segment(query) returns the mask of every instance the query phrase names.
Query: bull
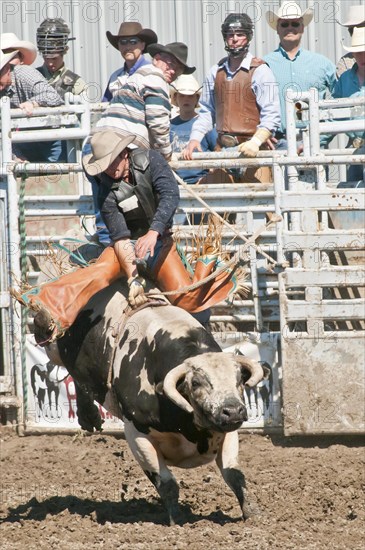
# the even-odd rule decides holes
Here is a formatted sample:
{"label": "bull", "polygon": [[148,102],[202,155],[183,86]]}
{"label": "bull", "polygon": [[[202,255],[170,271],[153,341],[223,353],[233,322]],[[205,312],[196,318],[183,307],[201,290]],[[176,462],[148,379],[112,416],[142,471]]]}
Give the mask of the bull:
{"label": "bull", "polygon": [[179,487],[168,467],[193,468],[215,461],[225,481],[238,499],[243,519],[250,515],[250,508],[245,497],[245,478],[238,466],[238,428],[248,418],[243,395],[245,387],[255,387],[267,374],[267,368],[245,357],[223,352],[212,336],[186,311],[168,304],[162,306],[152,305],[125,317],[127,289],[119,281],[94,296],[80,313],[75,322],[62,338],[46,347],[50,359],[57,364],[63,364],[74,379],[77,391],[78,420],[81,427],[89,431],[101,429],[101,418],[95,400],[124,420],[125,437],[134,456],[157,491],[168,512],[170,524],[174,524],[179,516]]}

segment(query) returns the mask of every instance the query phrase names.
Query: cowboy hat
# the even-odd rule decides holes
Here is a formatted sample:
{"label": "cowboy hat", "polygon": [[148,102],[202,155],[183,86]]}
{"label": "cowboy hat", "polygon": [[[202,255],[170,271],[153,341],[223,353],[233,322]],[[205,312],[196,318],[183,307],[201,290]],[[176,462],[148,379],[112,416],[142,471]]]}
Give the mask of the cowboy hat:
{"label": "cowboy hat", "polygon": [[187,61],[188,49],[184,43],[180,42],[174,42],[166,45],[166,46],[159,44],[153,44],[147,48],[148,53],[153,57],[159,53],[167,53],[171,55],[177,59],[184,67],[183,74],[191,74],[196,71],[196,67],[189,67],[186,62]]}
{"label": "cowboy hat", "polygon": [[364,52],[365,50],[365,27],[355,27],[354,30],[353,34],[351,38],[351,46],[347,48],[344,44],[343,47],[344,49],[349,52]]}
{"label": "cowboy hat", "polygon": [[148,45],[152,44],[157,42],[157,36],[155,32],[150,29],[143,29],[141,24],[138,22],[122,22],[117,35],[113,35],[111,32],[107,31],[106,34],[108,40],[112,46],[119,50],[118,45],[119,38],[124,37],[137,37],[146,44],[145,51]]}
{"label": "cowboy hat", "polygon": [[122,135],[113,131],[107,130],[103,131],[99,131],[91,137],[90,142],[92,153],[85,155],[82,159],[83,167],[87,174],[95,176],[105,171],[113,162],[117,157],[128,145],[132,143],[136,136],[131,134],[126,135]]}
{"label": "cowboy hat", "polygon": [[0,60],[1,64],[0,69],[1,71],[18,53],[17,49],[16,51],[15,51],[5,54],[1,51],[0,54]]}
{"label": "cowboy hat", "polygon": [[23,41],[18,39],[14,33],[3,33],[0,37],[0,45],[2,51],[7,50],[18,50],[18,52],[22,54],[23,58],[23,63],[26,65],[31,65],[35,60],[37,56],[37,49],[34,44],[28,41]]}
{"label": "cowboy hat", "polygon": [[353,5],[355,6],[350,6],[349,9],[347,16],[347,20],[345,22],[341,23],[340,21],[336,20],[341,26],[350,27],[359,25],[365,21],[365,6],[363,5]]}
{"label": "cowboy hat", "polygon": [[177,106],[176,101],[176,94],[179,93],[186,95],[193,95],[197,94],[200,98],[202,86],[199,86],[198,82],[192,75],[188,74],[183,74],[178,77],[171,86],[172,90],[171,91],[171,104]]}
{"label": "cowboy hat", "polygon": [[271,28],[277,31],[277,24],[279,19],[283,19],[287,20],[294,19],[303,19],[303,25],[306,26],[310,23],[313,17],[314,13],[312,8],[308,8],[303,12],[299,5],[294,2],[290,0],[282,2],[282,3],[277,12],[277,13],[269,9],[266,13],[266,19]]}

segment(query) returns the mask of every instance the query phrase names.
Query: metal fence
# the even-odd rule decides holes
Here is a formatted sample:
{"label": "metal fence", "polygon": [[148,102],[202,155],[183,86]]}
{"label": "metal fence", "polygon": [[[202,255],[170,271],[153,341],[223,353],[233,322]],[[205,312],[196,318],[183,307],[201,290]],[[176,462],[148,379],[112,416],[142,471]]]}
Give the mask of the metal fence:
{"label": "metal fence", "polygon": [[[211,320],[215,336],[224,349],[245,352],[245,344],[256,345],[260,358],[269,344],[272,352],[273,376],[269,390],[261,394],[261,410],[247,427],[278,428],[283,424],[286,433],[352,433],[364,430],[362,411],[352,405],[363,401],[363,389],[359,382],[364,376],[363,354],[364,328],[362,320],[365,304],[361,287],[364,281],[364,263],[361,255],[364,248],[364,190],[355,182],[328,182],[328,167],[364,163],[365,155],[354,155],[352,149],[320,150],[319,134],[358,128],[357,122],[348,125],[343,121],[365,106],[363,100],[316,102],[314,92],[290,97],[287,108],[289,146],[286,154],[261,152],[258,159],[241,159],[238,153],[195,154],[193,162],[178,160],[170,164],[175,169],[185,166],[224,167],[272,166],[273,184],[221,184],[182,188],[179,208],[185,215],[205,214],[208,209],[236,216],[235,223],[222,225],[222,243],[226,253],[242,256],[248,261],[250,277],[248,282],[249,292],[247,298],[219,304],[213,308]],[[26,319],[22,319],[18,304],[10,301],[9,289],[24,277],[24,256],[28,258],[27,271],[35,285],[40,272],[30,260],[48,255],[45,243],[61,239],[65,234],[39,232],[31,236],[26,234],[26,224],[35,218],[39,220],[55,218],[85,219],[92,226],[93,208],[88,183],[78,175],[75,194],[27,194],[15,176],[53,173],[48,165],[14,164],[11,160],[11,144],[14,134],[9,131],[15,119],[6,101],[2,107],[2,146],[3,156],[0,193],[0,207],[5,215],[6,252],[1,267],[1,312],[3,324],[3,362],[0,381],[0,405],[14,405],[26,402],[29,382],[24,355]],[[74,105],[52,115],[61,117],[59,124],[68,121],[68,128],[37,131],[37,139],[75,138],[79,156],[81,139],[88,134],[90,113],[84,105]],[[174,228],[176,236],[189,254],[193,236],[203,229],[191,223]],[[57,166],[58,174],[81,174],[80,162]],[[298,131],[304,144],[304,155],[298,157],[295,144]],[[295,118],[295,105],[300,100],[303,116],[299,126]],[[23,134],[29,136],[32,130],[23,128],[16,132],[16,141],[22,141]],[[268,224],[273,213],[283,219],[277,224]],[[19,408],[18,423],[22,424],[27,413]],[[259,241],[246,243],[257,232],[261,233]],[[52,116],[47,110],[39,113],[41,118]]]}

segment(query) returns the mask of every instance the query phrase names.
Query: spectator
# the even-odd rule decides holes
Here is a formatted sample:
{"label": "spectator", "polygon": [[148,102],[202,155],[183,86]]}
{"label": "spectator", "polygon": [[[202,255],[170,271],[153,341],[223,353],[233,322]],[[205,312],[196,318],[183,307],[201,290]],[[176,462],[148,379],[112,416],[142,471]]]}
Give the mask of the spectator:
{"label": "spectator", "polygon": [[[216,125],[218,136],[218,144],[220,148],[235,148],[248,157],[255,157],[260,149],[268,148],[266,141],[278,127],[280,122],[280,108],[273,74],[264,61],[253,56],[249,51],[249,45],[253,35],[253,23],[247,14],[229,14],[223,23],[221,30],[228,55],[211,68],[204,82],[201,102],[202,108],[197,119],[193,125],[190,141],[184,153],[185,159],[191,159],[194,150],[202,150],[201,143],[205,135]],[[271,180],[271,172],[269,168],[249,168],[244,175],[240,174],[236,176],[237,181],[248,182],[266,182]]]}
{"label": "spectator", "polygon": [[155,32],[150,29],[143,29],[139,22],[123,22],[120,26],[117,36],[107,30],[106,35],[111,45],[119,51],[124,60],[124,66],[112,73],[102,99],[103,103],[111,100],[114,92],[121,86],[120,78],[130,76],[141,67],[151,63],[143,54],[148,46],[157,42],[157,36]]}
{"label": "spectator", "polygon": [[35,60],[37,56],[37,50],[34,44],[28,41],[19,40],[17,36],[13,33],[3,33],[1,36],[1,49],[4,54],[9,53],[14,51],[18,51],[17,57],[13,58],[12,65],[18,64],[31,65]]}
{"label": "spectator", "polygon": [[[355,63],[352,68],[342,73],[335,87],[333,95],[336,98],[353,97],[360,96],[365,96],[365,27],[355,27],[352,35],[350,47],[343,46],[345,50],[353,54]],[[364,154],[365,132],[365,126],[363,132],[352,132],[348,133],[350,139],[347,146],[356,148],[356,154]],[[363,167],[359,165],[352,165],[348,171],[348,181],[355,181],[363,179]]]}
{"label": "spectator", "polygon": [[52,19],[46,18],[37,29],[37,45],[39,52],[43,55],[44,64],[37,69],[56,90],[63,99],[67,91],[77,95],[81,94],[86,88],[86,84],[80,76],[66,67],[64,61],[64,56],[68,50],[68,42],[75,38],[69,38],[70,30],[68,26],[64,20],[60,18]]}
{"label": "spectator", "polygon": [[[281,111],[281,126],[274,139],[277,149],[287,149],[286,138],[286,120],[285,105],[286,93],[289,89],[300,92],[307,91],[312,87],[317,88],[319,99],[323,99],[327,93],[332,93],[336,79],[335,68],[334,64],[323,55],[311,52],[302,48],[301,43],[305,27],[310,23],[313,17],[313,10],[309,8],[303,12],[295,2],[289,1],[284,1],[279,8],[277,13],[271,10],[266,13],[266,19],[271,28],[277,31],[280,41],[278,48],[264,57],[274,74],[279,87],[279,92]],[[323,140],[327,143],[328,138],[324,136]]]}
{"label": "spectator", "polygon": [[[352,36],[355,27],[365,27],[365,5],[355,5],[349,7],[349,11],[345,22],[343,23],[338,22],[341,26],[347,27],[350,36]],[[339,61],[336,68],[337,76],[340,77],[342,73],[352,68],[355,63],[355,59],[351,52],[349,52],[342,57]]]}
{"label": "spectator", "polygon": [[[2,60],[2,64],[0,84],[0,98],[6,96],[10,98],[10,103],[12,108],[21,108],[27,116],[31,116],[35,107],[54,107],[63,104],[63,100],[36,69],[25,65],[12,65],[12,61],[17,55],[18,51],[14,51],[8,54],[1,53]],[[58,162],[61,157],[61,141],[43,142],[39,142],[35,141],[27,143],[18,143],[13,146],[13,154],[15,158],[26,160],[33,162]]]}
{"label": "spectator", "polygon": [[[201,87],[192,75],[182,75],[172,84],[171,103],[178,108],[178,115],[171,119],[170,136],[173,153],[183,151],[188,143],[192,127],[194,122],[198,117],[196,110],[199,106],[199,100],[201,93]],[[197,169],[182,169],[176,172],[187,184],[196,184],[209,170]],[[217,139],[217,131],[213,129],[205,135],[201,143],[201,147],[203,151],[214,151]]]}

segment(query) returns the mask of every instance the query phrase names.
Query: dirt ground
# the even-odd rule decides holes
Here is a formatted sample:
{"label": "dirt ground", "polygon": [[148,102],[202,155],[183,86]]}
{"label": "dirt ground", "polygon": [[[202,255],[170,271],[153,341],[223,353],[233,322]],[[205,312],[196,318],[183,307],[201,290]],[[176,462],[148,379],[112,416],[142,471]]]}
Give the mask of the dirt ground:
{"label": "dirt ground", "polygon": [[240,438],[240,465],[246,476],[248,488],[260,513],[246,522],[240,521],[238,504],[214,465],[193,470],[172,470],[180,485],[182,524],[171,527],[166,524],[166,515],[152,486],[134,460],[125,441],[112,435],[96,434],[91,436],[73,435],[36,435],[19,437],[5,427],[1,433],[1,466],[0,533],[2,550],[47,549],[75,550],[100,548],[138,550],[189,549],[193,550],[272,549],[340,549],[359,550],[364,548],[365,532],[364,488],[365,484],[364,451],[359,438],[303,439],[244,434]]}

